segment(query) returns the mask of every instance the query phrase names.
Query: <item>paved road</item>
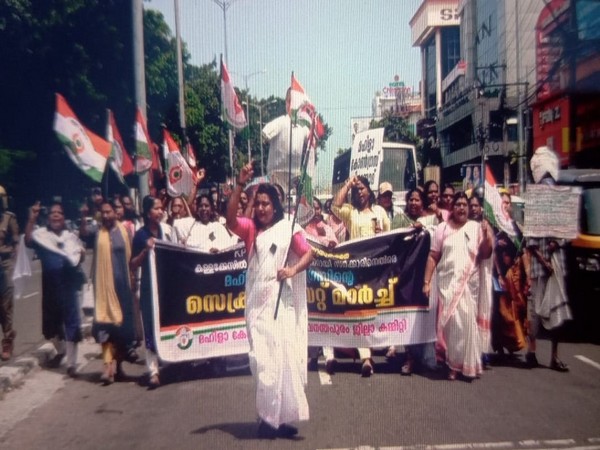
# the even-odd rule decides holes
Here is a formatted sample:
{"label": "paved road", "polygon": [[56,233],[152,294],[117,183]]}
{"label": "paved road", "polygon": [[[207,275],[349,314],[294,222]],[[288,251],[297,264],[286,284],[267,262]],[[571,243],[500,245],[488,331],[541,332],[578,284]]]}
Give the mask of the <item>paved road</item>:
{"label": "paved road", "polygon": [[[562,374],[544,368],[527,370],[517,361],[505,366],[497,366],[472,383],[458,381],[450,382],[436,376],[400,377],[397,366],[391,366],[381,357],[377,358],[376,373],[370,380],[358,376],[358,365],[343,359],[339,372],[330,378],[324,371],[310,372],[307,390],[312,420],[300,425],[301,441],[265,441],[256,439],[256,419],[254,409],[252,378],[246,369],[228,372],[223,376],[215,377],[205,365],[171,365],[163,371],[164,386],[151,392],[140,385],[144,370],[143,363],[125,366],[129,380],[106,387],[98,383],[102,367],[96,343],[88,342],[82,346],[82,364],[79,380],[66,379],[63,368],[55,370],[44,369],[31,375],[21,388],[8,394],[0,403],[0,449],[145,448],[231,448],[248,449],[420,448],[451,449],[471,448],[528,449],[550,448],[591,450],[600,448],[600,347],[588,344],[564,344],[561,349],[564,360],[571,366],[571,373]],[[549,342],[541,341],[539,355],[544,361],[549,353]]]}
{"label": "paved road", "polygon": [[[65,369],[38,369],[29,374],[22,385],[0,399],[0,449],[161,449],[165,448],[300,449],[441,449],[600,449],[600,346],[584,343],[561,343],[561,356],[571,369],[566,375],[543,368],[531,370],[523,368],[522,357],[497,366],[472,383],[461,381],[450,382],[435,374],[400,377],[398,360],[391,364],[379,355],[376,359],[375,375],[368,380],[358,376],[359,366],[348,359],[341,360],[339,371],[331,377],[322,370],[310,372],[307,390],[311,415],[310,421],[300,424],[300,439],[296,441],[266,441],[257,439],[252,379],[246,367],[216,377],[205,363],[172,365],[164,369],[161,388],[151,392],[142,386],[144,363],[125,364],[128,380],[105,387],[98,384],[103,363],[98,359],[99,345],[87,340],[80,348],[80,376],[76,381],[65,377]],[[39,294],[19,300],[17,310],[21,341],[17,343],[17,355],[41,344]],[[548,363],[550,342],[540,340],[538,355],[541,363]],[[37,291],[32,281],[29,294]]]}

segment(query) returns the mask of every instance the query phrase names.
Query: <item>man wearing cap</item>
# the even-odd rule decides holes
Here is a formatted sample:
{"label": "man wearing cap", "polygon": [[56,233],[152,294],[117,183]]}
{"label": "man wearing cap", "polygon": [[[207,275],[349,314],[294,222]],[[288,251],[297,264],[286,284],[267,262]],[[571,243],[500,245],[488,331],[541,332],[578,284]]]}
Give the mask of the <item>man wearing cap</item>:
{"label": "man wearing cap", "polygon": [[4,337],[2,341],[2,349],[0,357],[3,361],[10,359],[12,355],[14,347],[14,340],[16,336],[16,332],[13,328],[13,287],[12,278],[13,260],[19,240],[19,230],[15,214],[8,210],[8,200],[6,191],[0,185],[0,322]]}
{"label": "man wearing cap", "polygon": [[382,207],[386,212],[390,221],[392,220],[394,215],[393,204],[393,188],[391,183],[387,182],[382,182],[379,186],[377,201],[378,205]]}

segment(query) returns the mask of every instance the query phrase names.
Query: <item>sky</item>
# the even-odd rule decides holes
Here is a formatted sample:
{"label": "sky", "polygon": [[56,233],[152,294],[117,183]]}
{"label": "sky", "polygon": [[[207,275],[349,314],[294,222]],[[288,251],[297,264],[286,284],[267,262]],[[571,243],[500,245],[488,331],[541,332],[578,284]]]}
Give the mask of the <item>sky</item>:
{"label": "sky", "polygon": [[[423,0],[226,0],[229,5],[226,12],[227,30],[227,64],[235,85],[243,89],[248,88],[251,96],[261,99],[272,95],[284,98],[293,72],[318,111],[333,130],[325,152],[319,152],[317,171],[317,186],[330,185],[333,162],[339,148],[349,148],[351,144],[350,118],[370,116],[374,96],[398,76],[400,80],[417,91],[421,77],[420,53],[418,47],[413,47],[409,22]],[[191,55],[191,64],[198,65],[209,63],[224,52],[224,21],[222,8],[212,0],[179,0],[181,35]],[[145,0],[143,8],[160,10],[175,36],[174,0]]]}

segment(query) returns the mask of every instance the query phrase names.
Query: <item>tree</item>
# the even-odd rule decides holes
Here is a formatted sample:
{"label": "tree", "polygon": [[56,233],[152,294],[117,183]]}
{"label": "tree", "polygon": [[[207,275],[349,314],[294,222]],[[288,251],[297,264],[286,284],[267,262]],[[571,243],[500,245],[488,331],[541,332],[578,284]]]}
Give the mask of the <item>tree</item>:
{"label": "tree", "polygon": [[413,144],[416,144],[417,140],[408,123],[405,119],[397,115],[395,115],[389,112],[386,112],[380,121],[373,120],[370,125],[370,129],[384,127],[384,140],[392,142],[401,142]]}
{"label": "tree", "polygon": [[[18,199],[17,210],[22,221],[26,216],[26,208],[36,199],[47,200],[49,195],[59,195],[65,198],[73,198],[73,186],[88,186],[92,183],[74,167],[64,152],[52,129],[55,104],[54,92],[62,92],[82,121],[95,132],[103,135],[105,124],[105,108],[112,106],[118,121],[132,104],[131,48],[131,19],[129,3],[116,0],[46,0],[41,2],[32,0],[12,0],[0,3],[0,51],[3,61],[0,68],[0,146],[11,150],[7,153],[13,168],[8,176],[21,181],[12,195]],[[16,150],[30,152],[35,156],[24,163],[15,162]]]}

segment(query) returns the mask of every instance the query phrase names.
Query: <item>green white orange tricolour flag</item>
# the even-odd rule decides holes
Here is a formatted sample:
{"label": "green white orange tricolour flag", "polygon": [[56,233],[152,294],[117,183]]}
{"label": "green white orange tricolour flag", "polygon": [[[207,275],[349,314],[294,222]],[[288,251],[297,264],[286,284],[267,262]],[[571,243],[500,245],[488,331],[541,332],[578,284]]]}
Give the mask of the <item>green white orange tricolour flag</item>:
{"label": "green white orange tricolour flag", "polygon": [[56,96],[56,108],[54,124],[54,129],[59,139],[63,144],[68,155],[73,162],[85,173],[96,182],[100,182],[102,178],[108,158],[111,152],[111,147],[110,143],[83,126],[69,106],[63,96],[57,93]]}
{"label": "green white orange tricolour flag", "polygon": [[516,236],[516,231],[512,221],[512,218],[503,211],[501,195],[496,187],[496,181],[489,166],[486,165],[485,170],[485,185],[484,212],[486,217],[492,226],[504,232],[512,238]]}
{"label": "green white orange tricolour flag", "polygon": [[165,157],[166,172],[167,176],[166,180],[167,192],[172,197],[176,197],[182,195],[189,195],[195,183],[195,177],[187,162],[181,153],[178,146],[168,131],[164,128],[163,133],[164,138],[163,149]]}
{"label": "green white orange tricolour flag", "polygon": [[244,109],[240,103],[234,88],[233,82],[228,71],[225,62],[221,59],[221,94],[223,114],[228,123],[229,123],[235,128],[240,129],[247,126],[247,120],[245,116]]}
{"label": "green white orange tricolour flag", "polygon": [[136,145],[135,160],[135,169],[138,174],[146,172],[152,168],[153,164],[153,159],[152,144],[147,129],[146,122],[141,112],[138,107],[136,114],[135,131],[135,141]]}
{"label": "green white orange tricolour flag", "polygon": [[122,138],[116,124],[114,116],[111,110],[108,110],[108,119],[106,136],[111,146],[110,165],[123,183],[125,182],[123,177],[133,173],[133,164],[131,159],[124,146]]}
{"label": "green white orange tricolour flag", "polygon": [[315,108],[305,92],[304,89],[292,72],[291,80],[291,84],[289,93],[290,97],[287,107],[287,112],[291,119],[294,125],[299,125],[308,127],[312,127],[316,114]]}

